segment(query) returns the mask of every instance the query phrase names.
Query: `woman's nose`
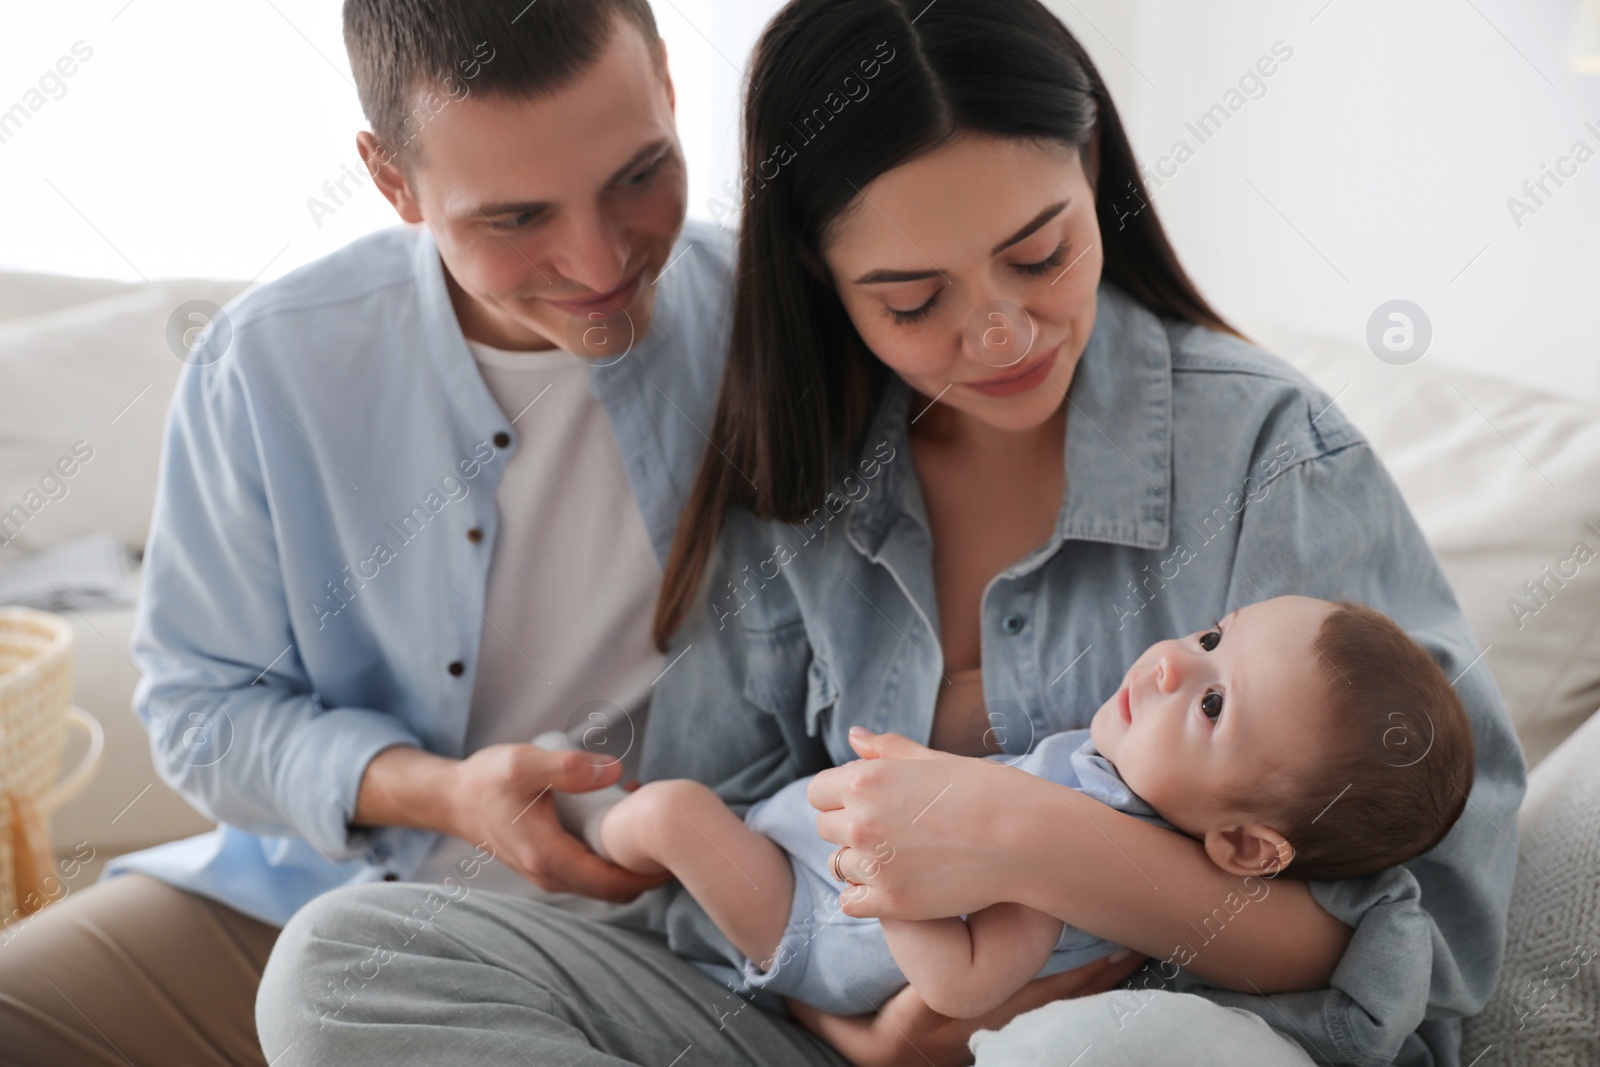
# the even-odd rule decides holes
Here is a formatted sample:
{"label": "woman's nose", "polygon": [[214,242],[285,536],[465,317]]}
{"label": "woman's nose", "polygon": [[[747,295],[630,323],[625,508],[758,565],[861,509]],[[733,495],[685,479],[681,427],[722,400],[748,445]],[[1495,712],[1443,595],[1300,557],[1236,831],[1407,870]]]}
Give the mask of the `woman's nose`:
{"label": "woman's nose", "polygon": [[1030,314],[1022,307],[1002,298],[991,298],[975,304],[965,320],[963,331],[964,352],[967,358],[999,371],[1018,364],[1027,356],[1033,345],[1037,328]]}

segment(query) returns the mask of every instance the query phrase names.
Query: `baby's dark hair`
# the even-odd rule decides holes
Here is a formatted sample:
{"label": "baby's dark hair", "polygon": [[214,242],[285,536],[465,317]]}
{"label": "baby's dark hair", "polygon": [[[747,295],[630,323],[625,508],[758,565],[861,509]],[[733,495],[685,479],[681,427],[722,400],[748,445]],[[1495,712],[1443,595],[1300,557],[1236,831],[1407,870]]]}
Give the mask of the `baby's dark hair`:
{"label": "baby's dark hair", "polygon": [[1321,731],[1327,755],[1315,765],[1310,780],[1267,789],[1268,811],[1256,801],[1257,816],[1288,839],[1295,855],[1281,873],[1299,879],[1337,880],[1367,875],[1408,861],[1438,845],[1461,815],[1474,778],[1474,741],[1467,713],[1437,661],[1388,617],[1363,605],[1345,601],[1326,617],[1313,643],[1325,689]]}

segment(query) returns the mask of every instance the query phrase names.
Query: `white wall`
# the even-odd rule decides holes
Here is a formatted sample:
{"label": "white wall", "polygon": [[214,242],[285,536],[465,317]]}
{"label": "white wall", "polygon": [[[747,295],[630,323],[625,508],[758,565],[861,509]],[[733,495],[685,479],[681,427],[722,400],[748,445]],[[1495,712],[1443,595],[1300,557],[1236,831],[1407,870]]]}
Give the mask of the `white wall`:
{"label": "white wall", "polygon": [[[1244,327],[1279,319],[1361,340],[1371,311],[1388,299],[1405,298],[1423,307],[1435,329],[1431,360],[1513,375],[1568,394],[1600,397],[1600,155],[1586,164],[1518,227],[1506,202],[1581,139],[1600,153],[1600,77],[1574,75],[1567,64],[1567,37],[1577,0],[1069,0],[1049,0],[1095,58],[1110,87],[1143,163],[1153,165],[1183,138],[1196,152],[1153,196],[1181,256],[1209,298]],[[1204,145],[1186,128],[1280,39],[1294,54]]]}
{"label": "white wall", "polygon": [[[314,213],[307,201],[332,202],[322,185],[361,170],[353,135],[365,126],[345,56],[338,0],[283,0],[219,3],[196,0],[97,0],[73,5],[31,4],[9,12],[0,43],[0,112],[20,102],[31,109],[27,120],[0,141],[0,267],[122,279],[207,276],[270,279],[397,219],[367,181],[331,215]],[[706,203],[735,172],[742,65],[777,0],[654,0],[677,84],[679,120],[691,168],[690,213],[708,218]],[[38,85],[64,56],[72,75]]]}
{"label": "white wall", "polygon": [[97,0],[69,5],[30,4],[10,11],[0,47],[0,110],[14,104],[77,41],[94,52],[51,98],[0,149],[0,197],[7,206],[0,266],[129,279],[203,275],[274,277],[394,218],[372,189],[317,225],[305,203],[325,182],[360,166],[352,141],[361,116],[342,47],[337,2],[305,0],[218,4],[192,0]]}

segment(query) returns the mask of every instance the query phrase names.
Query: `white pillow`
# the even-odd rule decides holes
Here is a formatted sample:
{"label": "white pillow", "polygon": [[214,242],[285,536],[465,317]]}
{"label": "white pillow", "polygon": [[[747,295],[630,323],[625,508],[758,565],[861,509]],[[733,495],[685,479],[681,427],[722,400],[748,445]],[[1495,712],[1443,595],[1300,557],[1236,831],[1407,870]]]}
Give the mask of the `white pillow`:
{"label": "white pillow", "polygon": [[[1600,706],[1600,406],[1450,367],[1429,356],[1407,367],[1383,363],[1365,348],[1269,328],[1254,330],[1254,337],[1315,380],[1364,432],[1398,484],[1444,568],[1508,706],[1531,767]],[[1537,599],[1524,586],[1530,582],[1545,584]]]}
{"label": "white pillow", "polygon": [[0,547],[0,556],[31,550],[96,531],[109,531],[130,548],[142,548],[150,521],[165,412],[183,363],[168,344],[168,320],[181,304],[198,299],[222,305],[244,286],[239,282],[206,280],[159,282],[117,295],[0,324],[0,478]]}
{"label": "white pillow", "polygon": [[33,273],[0,272],[0,320],[9,320],[36,315],[97,300],[136,288],[137,284],[104,279]]}
{"label": "white pillow", "polygon": [[1600,715],[1596,715],[1548,757],[1532,775],[1519,819],[1519,859],[1510,911],[1506,956],[1497,984],[1484,1013],[1465,1022],[1461,1060],[1468,1063],[1492,1046],[1482,1063],[1505,1067],[1586,1067],[1600,1062],[1600,908],[1600,772]]}

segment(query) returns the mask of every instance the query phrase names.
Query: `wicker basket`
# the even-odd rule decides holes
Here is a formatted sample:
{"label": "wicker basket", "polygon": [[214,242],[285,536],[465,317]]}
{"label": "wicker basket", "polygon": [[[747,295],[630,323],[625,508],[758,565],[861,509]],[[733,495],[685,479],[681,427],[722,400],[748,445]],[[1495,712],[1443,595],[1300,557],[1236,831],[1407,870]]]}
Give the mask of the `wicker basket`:
{"label": "wicker basket", "polygon": [[[47,829],[48,814],[82,789],[95,773],[103,750],[103,735],[94,717],[70,705],[73,663],[73,633],[64,621],[51,614],[23,608],[0,608],[0,927],[25,916],[61,894]],[[90,739],[85,757],[66,780],[56,783],[69,724],[83,729]]]}

